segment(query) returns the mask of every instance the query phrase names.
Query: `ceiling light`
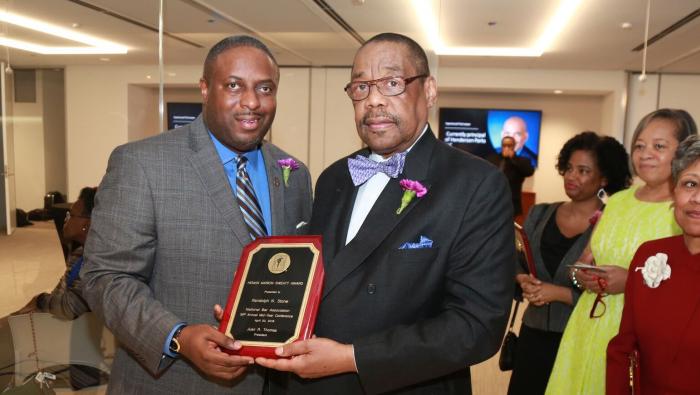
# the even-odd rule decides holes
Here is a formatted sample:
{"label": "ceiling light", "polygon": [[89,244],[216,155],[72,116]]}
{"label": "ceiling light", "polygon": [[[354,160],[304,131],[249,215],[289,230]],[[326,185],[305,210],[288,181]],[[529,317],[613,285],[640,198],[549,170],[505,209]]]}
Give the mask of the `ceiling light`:
{"label": "ceiling light", "polygon": [[150,75],[146,75],[146,79],[150,79],[153,77]]}
{"label": "ceiling light", "polygon": [[629,22],[624,22],[620,24],[621,29],[622,29],[626,30],[631,28],[632,26],[633,25]]}
{"label": "ceiling light", "polygon": [[169,72],[166,74],[170,77],[175,77],[176,75],[176,73],[174,72]]}
{"label": "ceiling light", "polygon": [[451,47],[444,44],[439,36],[439,30],[436,17],[430,0],[411,0],[414,8],[421,21],[425,21],[424,25],[428,40],[437,55],[470,56],[504,56],[527,57],[539,57],[548,49],[570,19],[581,0],[561,0],[558,9],[550,19],[545,29],[532,47]]}
{"label": "ceiling light", "polygon": [[105,62],[109,62],[111,59],[107,57],[100,57],[99,60]]}
{"label": "ceiling light", "polygon": [[561,90],[557,89],[553,91],[553,93],[558,95],[563,93],[563,90]]}
{"label": "ceiling light", "polygon": [[128,48],[119,44],[97,38],[93,36],[81,33],[35,19],[4,11],[0,11],[0,21],[19,26],[23,28],[33,30],[65,39],[78,42],[87,45],[87,47],[68,47],[48,46],[10,38],[0,38],[0,45],[11,47],[41,54],[127,54]]}

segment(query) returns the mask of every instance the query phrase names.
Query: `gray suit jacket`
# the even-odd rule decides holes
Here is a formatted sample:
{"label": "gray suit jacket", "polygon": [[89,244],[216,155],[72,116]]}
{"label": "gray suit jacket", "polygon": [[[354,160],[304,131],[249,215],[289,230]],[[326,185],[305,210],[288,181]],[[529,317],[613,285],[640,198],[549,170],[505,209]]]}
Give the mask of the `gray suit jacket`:
{"label": "gray suit jacket", "polygon": [[[569,276],[569,265],[574,263],[579,259],[589,240],[594,226],[589,227],[574,243],[564,256],[553,278],[548,271],[543,260],[541,250],[542,236],[547,223],[552,217],[562,202],[549,204],[539,204],[534,206],[529,213],[524,224],[524,229],[529,239],[533,255],[537,277],[543,281],[570,288],[572,293],[573,304],[570,306],[563,303],[553,303],[542,306],[528,305],[523,317],[523,323],[531,328],[562,333],[568,321],[570,315],[581,293],[579,289],[574,286]],[[523,266],[519,265],[515,270],[519,273],[524,273]]]}
{"label": "gray suit jacket", "polygon": [[[173,326],[179,322],[217,324],[213,316],[213,304],[225,304],[242,249],[250,239],[222,164],[200,116],[190,125],[141,141],[120,146],[112,153],[106,173],[98,190],[81,276],[84,283],[84,294],[94,312],[102,318],[120,342],[110,380],[109,392],[131,394],[196,394],[249,394],[262,392],[263,378],[260,368],[254,368],[232,386],[211,382],[187,362],[163,357],[163,346]],[[273,234],[295,234],[297,223],[310,221],[311,185],[308,170],[302,165],[290,175],[289,186],[285,187],[277,160],[290,157],[272,144],[263,143],[262,147],[270,189]]]}

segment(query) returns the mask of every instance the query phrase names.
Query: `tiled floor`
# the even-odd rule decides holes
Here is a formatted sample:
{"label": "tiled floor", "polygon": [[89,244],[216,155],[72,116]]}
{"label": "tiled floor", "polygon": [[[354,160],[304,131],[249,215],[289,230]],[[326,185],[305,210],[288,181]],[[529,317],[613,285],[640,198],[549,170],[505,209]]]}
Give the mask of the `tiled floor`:
{"label": "tiled floor", "polygon": [[[19,228],[10,236],[0,235],[0,317],[4,317],[22,307],[36,294],[45,291],[51,291],[65,271],[65,264],[57,233],[53,222],[34,222],[33,226]],[[60,394],[105,394],[105,386],[73,391],[69,388],[56,388],[56,392]],[[5,339],[0,339],[0,347],[6,344]],[[0,390],[2,392],[4,385]]]}
{"label": "tiled floor", "polygon": [[19,228],[10,236],[0,236],[0,316],[4,316],[22,307],[35,295],[40,292],[50,290],[54,287],[65,269],[65,264],[57,233],[53,222],[34,222],[33,226]]}

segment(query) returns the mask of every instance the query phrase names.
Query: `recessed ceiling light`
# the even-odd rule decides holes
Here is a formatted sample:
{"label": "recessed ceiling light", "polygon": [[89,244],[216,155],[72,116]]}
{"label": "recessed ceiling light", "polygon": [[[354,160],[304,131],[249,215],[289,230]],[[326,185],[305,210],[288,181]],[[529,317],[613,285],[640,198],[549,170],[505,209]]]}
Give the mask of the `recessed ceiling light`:
{"label": "recessed ceiling light", "polygon": [[554,90],[553,93],[558,95],[563,93],[563,91],[558,89],[556,90]]}
{"label": "recessed ceiling light", "polygon": [[146,75],[146,79],[150,79],[153,77],[150,75]]}
{"label": "recessed ceiling light", "polygon": [[0,45],[6,46],[36,53],[48,55],[55,54],[127,54],[128,48],[122,45],[68,29],[31,18],[5,11],[0,11],[0,21],[19,26],[23,28],[32,30],[69,40],[78,42],[87,45],[86,47],[66,47],[48,46],[15,39],[7,37],[0,37]]}
{"label": "recessed ceiling light", "polygon": [[438,20],[432,7],[432,2],[421,0],[413,0],[412,3],[417,14],[425,27],[429,42],[437,55],[476,56],[507,56],[530,57],[539,57],[549,48],[556,37],[568,22],[582,0],[561,0],[556,11],[548,22],[546,27],[534,45],[530,47],[450,47],[445,45],[439,35]]}
{"label": "recessed ceiling light", "polygon": [[105,62],[109,62],[111,59],[107,57],[100,57],[99,60]]}
{"label": "recessed ceiling light", "polygon": [[620,24],[620,26],[621,28],[626,30],[631,28],[632,26],[633,25],[629,22],[624,22]]}
{"label": "recessed ceiling light", "polygon": [[72,23],[71,26],[73,28],[79,28],[81,25],[78,23]]}

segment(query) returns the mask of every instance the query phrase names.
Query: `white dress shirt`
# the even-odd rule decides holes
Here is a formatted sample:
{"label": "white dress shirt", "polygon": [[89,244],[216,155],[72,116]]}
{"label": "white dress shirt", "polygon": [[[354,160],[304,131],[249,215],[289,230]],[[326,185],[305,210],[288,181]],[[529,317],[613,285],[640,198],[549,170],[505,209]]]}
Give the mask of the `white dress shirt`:
{"label": "white dress shirt", "polygon": [[[347,233],[345,244],[346,245],[355,237],[378,198],[390,180],[389,176],[382,172],[378,172],[359,187],[355,200]],[[383,162],[389,159],[375,153],[371,153],[368,159],[378,162]],[[423,135],[428,129],[427,123],[420,135],[412,145],[405,152],[409,152],[415,144]],[[401,201],[397,201],[398,206]]]}

